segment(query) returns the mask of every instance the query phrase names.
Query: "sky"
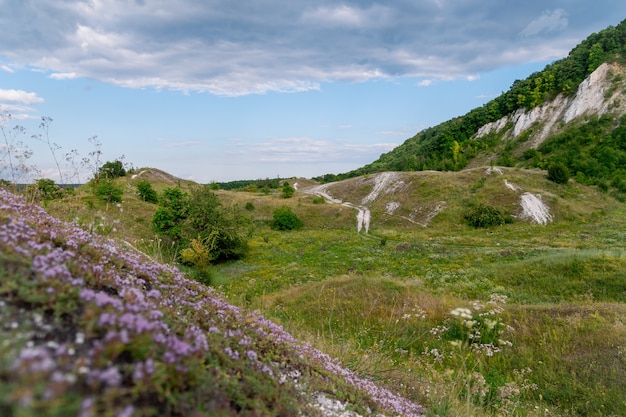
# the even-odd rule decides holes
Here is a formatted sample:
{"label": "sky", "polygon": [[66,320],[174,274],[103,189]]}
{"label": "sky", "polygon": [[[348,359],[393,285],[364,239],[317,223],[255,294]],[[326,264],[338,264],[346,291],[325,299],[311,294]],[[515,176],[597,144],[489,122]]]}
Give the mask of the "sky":
{"label": "sky", "polygon": [[[626,18],[626,2],[620,0],[391,0],[384,1],[298,0],[0,0],[0,125],[5,133],[0,146],[0,157],[6,158],[6,142],[25,144],[33,153],[28,163],[39,168],[35,176],[80,183],[90,178],[88,167],[77,173],[62,157],[74,151],[74,166],[100,149],[102,162],[122,158],[128,166],[158,168],[178,177],[204,183],[249,179],[300,177],[309,178],[330,173],[344,173],[372,162],[421,130],[459,116],[507,91],[516,79],[522,79],[561,58],[586,37]],[[47,131],[39,127],[42,117],[51,119]],[[24,128],[23,134],[11,129],[17,125]],[[61,174],[53,159],[58,158]]]}

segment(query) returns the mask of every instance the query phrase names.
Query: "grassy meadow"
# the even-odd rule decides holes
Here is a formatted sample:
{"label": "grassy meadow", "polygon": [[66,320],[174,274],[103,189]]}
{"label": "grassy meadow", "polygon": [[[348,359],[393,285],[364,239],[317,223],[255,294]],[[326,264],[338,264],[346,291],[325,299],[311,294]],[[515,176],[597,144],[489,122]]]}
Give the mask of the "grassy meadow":
{"label": "grassy meadow", "polygon": [[[210,284],[235,305],[260,312],[301,340],[340,360],[344,366],[426,407],[430,416],[626,416],[626,253],[626,206],[607,194],[571,181],[564,186],[549,182],[541,170],[502,169],[502,174],[487,174],[485,167],[456,173],[425,172],[405,173],[368,205],[372,215],[369,233],[356,233],[356,209],[320,201],[302,185],[292,198],[281,198],[279,193],[215,191],[224,205],[236,205],[251,218],[246,258],[210,267]],[[174,262],[172,248],[165,248],[151,229],[150,220],[157,206],[137,200],[133,178],[118,178],[126,186],[122,204],[106,206],[84,190],[45,205],[49,213],[109,237],[116,238],[162,262]],[[500,227],[473,229],[462,218],[468,208],[480,203],[494,205],[513,219]],[[328,185],[327,191],[334,197],[357,204],[373,190],[374,174]],[[518,217],[520,192],[537,193],[549,208],[553,221],[543,226]],[[301,230],[283,232],[270,229],[273,209],[287,204],[305,223]],[[146,176],[158,191],[181,183],[172,178]],[[518,187],[518,192],[504,185],[504,180]]]}

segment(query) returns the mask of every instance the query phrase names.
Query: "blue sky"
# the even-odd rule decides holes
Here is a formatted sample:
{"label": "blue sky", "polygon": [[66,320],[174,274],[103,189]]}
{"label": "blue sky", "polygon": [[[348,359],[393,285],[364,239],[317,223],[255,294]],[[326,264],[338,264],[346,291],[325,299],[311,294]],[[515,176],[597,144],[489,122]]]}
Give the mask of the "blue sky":
{"label": "blue sky", "polygon": [[516,79],[522,79],[565,55],[588,35],[626,19],[626,3],[621,0],[480,0],[365,1],[205,0],[0,0],[0,110],[12,118],[4,121],[6,130],[18,123],[27,129],[22,139],[34,151],[29,164],[38,166],[37,176],[60,177],[45,144],[32,140],[42,116],[53,118],[48,138],[59,146],[58,156],[75,149],[84,158],[95,148],[88,138],[98,136],[104,161],[122,156],[135,167],[157,167],[179,177],[203,182],[298,176],[305,177],[345,172],[370,163],[422,129],[463,114],[506,91]]}

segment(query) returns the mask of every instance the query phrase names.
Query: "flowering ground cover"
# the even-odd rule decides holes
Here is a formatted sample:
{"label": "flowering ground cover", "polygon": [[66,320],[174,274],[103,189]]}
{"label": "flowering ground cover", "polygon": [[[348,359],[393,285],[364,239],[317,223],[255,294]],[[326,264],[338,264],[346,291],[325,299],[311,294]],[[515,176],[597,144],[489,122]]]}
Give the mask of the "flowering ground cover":
{"label": "flowering ground cover", "polygon": [[306,415],[320,415],[325,413],[315,398],[334,399],[357,414],[422,415],[422,408],[342,367],[336,361],[305,343],[299,342],[277,325],[260,315],[229,304],[213,289],[186,278],[176,269],[156,263],[133,251],[50,216],[43,210],[4,190],[0,190],[0,416],[97,416]]}

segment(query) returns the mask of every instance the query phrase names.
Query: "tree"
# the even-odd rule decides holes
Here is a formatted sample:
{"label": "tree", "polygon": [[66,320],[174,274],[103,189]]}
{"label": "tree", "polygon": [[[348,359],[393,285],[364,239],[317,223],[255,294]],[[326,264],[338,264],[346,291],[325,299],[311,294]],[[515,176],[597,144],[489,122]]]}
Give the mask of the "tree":
{"label": "tree", "polygon": [[30,186],[29,187],[32,192],[45,201],[57,199],[63,197],[63,191],[53,180],[49,179],[38,179],[35,183]]}
{"label": "tree", "polygon": [[290,230],[294,230],[299,229],[303,227],[303,223],[301,219],[294,213],[290,207],[286,206],[282,206],[273,211],[273,220],[271,224],[271,228],[275,230],[285,231]]}
{"label": "tree", "polygon": [[566,165],[562,163],[552,163],[548,168],[548,172],[547,176],[548,180],[552,181],[559,184],[563,184],[567,183],[570,177],[570,172]]}
{"label": "tree", "polygon": [[247,242],[244,236],[243,230],[247,222],[245,217],[241,216],[234,207],[224,207],[215,193],[207,186],[193,188],[189,196],[186,217],[183,226],[183,235],[188,239],[195,239],[197,248],[200,242],[208,251],[209,257],[208,261],[218,262],[242,258],[247,251]]}
{"label": "tree", "polygon": [[295,192],[295,188],[288,183],[290,182],[285,181],[282,187],[282,197],[285,198],[291,198],[294,194]]}
{"label": "tree", "polygon": [[152,221],[153,228],[155,232],[168,237],[178,242],[182,237],[181,227],[184,220],[187,216],[188,196],[178,187],[165,189],[159,203],[160,206],[153,216]]}
{"label": "tree", "polygon": [[503,225],[505,222],[505,217],[498,208],[491,206],[482,204],[478,204],[463,216],[469,225],[476,228],[483,228]]}
{"label": "tree", "polygon": [[112,162],[108,161],[99,168],[98,172],[98,176],[104,178],[114,179],[116,178],[125,176],[126,172],[122,163],[119,159]]}
{"label": "tree", "polygon": [[136,186],[140,199],[146,202],[153,203],[158,203],[158,195],[148,180],[141,180]]}
{"label": "tree", "polygon": [[104,202],[108,203],[106,204],[121,202],[123,194],[123,187],[117,184],[113,180],[105,178],[93,184],[94,188],[94,192],[97,197]]}

